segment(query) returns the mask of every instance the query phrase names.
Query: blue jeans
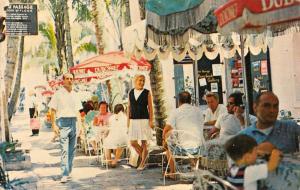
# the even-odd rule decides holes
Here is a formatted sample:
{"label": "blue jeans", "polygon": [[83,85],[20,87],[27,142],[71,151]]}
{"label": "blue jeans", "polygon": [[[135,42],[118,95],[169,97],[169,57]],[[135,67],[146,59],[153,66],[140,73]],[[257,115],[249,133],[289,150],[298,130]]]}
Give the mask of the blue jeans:
{"label": "blue jeans", "polygon": [[76,141],[76,119],[75,117],[71,117],[69,118],[59,118],[57,121],[57,126],[59,126],[60,130],[60,138],[61,158],[61,166],[62,176],[69,176],[72,170],[74,155],[75,155]]}

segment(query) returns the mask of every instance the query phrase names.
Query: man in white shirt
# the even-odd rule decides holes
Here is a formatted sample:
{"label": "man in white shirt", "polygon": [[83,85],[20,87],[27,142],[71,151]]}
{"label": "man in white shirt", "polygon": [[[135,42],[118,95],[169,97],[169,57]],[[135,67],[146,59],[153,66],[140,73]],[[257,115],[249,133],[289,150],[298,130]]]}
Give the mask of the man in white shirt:
{"label": "man in white shirt", "polygon": [[[217,120],[215,124],[215,128],[212,129],[211,134],[215,133],[216,132],[220,132],[219,137],[219,138],[223,144],[224,143],[229,139],[237,134],[243,129],[245,124],[244,111],[244,107],[242,98],[243,94],[239,92],[236,92],[231,94],[228,98],[227,105],[227,113],[221,115]],[[256,117],[251,115],[249,115],[250,123],[254,123],[256,121]]]}
{"label": "man in white shirt", "polygon": [[203,146],[204,142],[203,131],[203,115],[200,108],[191,105],[191,96],[189,92],[181,92],[179,95],[179,107],[172,112],[169,117],[163,132],[163,136],[164,146],[166,146],[166,142],[173,129],[176,130],[180,130],[181,135],[177,141],[180,143],[180,150],[167,150],[167,157],[170,162],[170,172],[169,177],[174,179],[176,177],[171,173],[175,173],[175,167],[173,157],[172,159],[171,151],[178,151],[175,153],[181,154],[185,154],[182,152],[177,152],[181,150],[189,154],[198,154]]}
{"label": "man in white shirt", "polygon": [[81,103],[78,98],[77,94],[72,90],[72,86],[74,78],[73,74],[69,73],[63,74],[63,88],[59,89],[53,96],[48,106],[51,108],[51,115],[52,127],[55,132],[60,134],[61,161],[61,165],[62,175],[61,182],[63,183],[67,182],[70,178],[70,174],[71,174],[76,145],[76,122],[79,115],[79,111],[82,107]]}
{"label": "man in white shirt", "polygon": [[215,93],[207,93],[205,96],[208,107],[205,113],[204,124],[205,125],[214,125],[219,116],[227,112],[225,105],[219,104],[219,98],[217,94]]}

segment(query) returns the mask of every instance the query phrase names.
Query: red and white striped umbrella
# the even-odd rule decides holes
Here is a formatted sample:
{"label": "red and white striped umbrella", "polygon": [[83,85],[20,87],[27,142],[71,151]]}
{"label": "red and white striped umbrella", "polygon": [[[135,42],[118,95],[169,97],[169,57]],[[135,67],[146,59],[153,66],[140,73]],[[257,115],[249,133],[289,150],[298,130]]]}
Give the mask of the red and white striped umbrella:
{"label": "red and white striped umbrella", "polygon": [[42,91],[41,94],[43,96],[51,96],[55,93],[54,92],[49,90],[44,90],[46,91]]}
{"label": "red and white striped umbrella", "polygon": [[151,68],[150,64],[145,58],[137,59],[133,56],[130,58],[125,57],[123,52],[112,52],[106,54],[100,55],[90,58],[75,66],[70,68],[70,72],[75,74],[75,80],[88,80],[95,79],[106,80],[117,74],[126,71],[149,72]]}
{"label": "red and white striped umbrella", "polygon": [[46,86],[42,85],[37,85],[33,88],[35,89],[39,89],[46,90],[47,89]]}
{"label": "red and white striped umbrella", "polygon": [[292,28],[299,31],[300,11],[300,0],[253,0],[249,1],[243,0],[231,0],[217,9],[214,12],[217,17],[220,32],[223,33],[237,32],[240,33],[256,33],[261,31],[270,30],[274,33],[279,33],[289,28]]}
{"label": "red and white striped umbrella", "polygon": [[63,85],[63,83],[62,79],[55,79],[57,80],[52,80],[48,81],[48,83],[51,88],[55,88]]}

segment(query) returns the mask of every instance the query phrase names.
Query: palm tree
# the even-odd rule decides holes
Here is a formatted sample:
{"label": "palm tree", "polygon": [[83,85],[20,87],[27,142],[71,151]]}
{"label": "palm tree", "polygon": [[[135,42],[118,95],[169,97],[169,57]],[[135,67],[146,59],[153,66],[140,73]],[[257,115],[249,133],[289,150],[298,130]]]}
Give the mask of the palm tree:
{"label": "palm tree", "polygon": [[24,36],[21,36],[20,43],[18,51],[19,56],[18,57],[18,63],[16,75],[15,84],[12,93],[9,103],[8,108],[8,118],[10,122],[16,107],[20,91],[21,81],[22,71],[23,65],[23,61],[24,43]]}
{"label": "palm tree", "polygon": [[97,53],[97,49],[98,50],[96,46],[91,42],[85,42],[87,43],[83,43],[78,46],[75,51],[75,54],[79,54],[84,52],[88,52]]}
{"label": "palm tree", "polygon": [[[100,5],[99,4],[100,2],[96,0],[72,0],[73,8],[75,8],[77,12],[77,16],[76,19],[78,22],[85,21],[92,21],[94,25],[95,29],[96,42],[97,50],[98,54],[103,54],[104,52],[103,34],[102,21],[99,14],[100,14],[99,9]],[[92,47],[91,45],[93,44],[85,44],[85,45],[81,47],[87,48],[91,48]],[[91,10],[88,9],[90,9],[89,7],[91,3]]]}
{"label": "palm tree", "polygon": [[10,95],[11,89],[13,82],[16,65],[17,62],[18,50],[19,39],[21,39],[17,36],[9,36],[7,39],[7,63],[5,66],[4,81],[5,79],[5,91],[7,95]]}
{"label": "palm tree", "polygon": [[46,60],[41,62],[44,63],[43,68],[44,68],[43,70],[47,77],[47,81],[49,77],[49,75],[48,77],[50,66],[50,64],[56,63],[53,60],[56,55],[56,50],[57,44],[55,36],[55,30],[53,24],[49,22],[47,23],[43,23],[43,22],[39,24],[39,31],[42,35],[47,41],[46,43],[47,45],[45,46],[44,44],[40,44],[39,49],[42,49],[46,51],[45,54],[47,55],[38,56],[36,52],[34,56],[31,57],[39,57],[46,58],[44,59]]}
{"label": "palm tree", "polygon": [[130,9],[129,0],[124,0],[125,12],[124,16],[125,18],[125,26],[127,27],[131,25],[130,13]]}
{"label": "palm tree", "polygon": [[164,96],[164,90],[162,85],[163,81],[162,68],[161,64],[158,58],[155,58],[151,63],[152,67],[150,73],[150,83],[152,92],[154,109],[155,119],[155,126],[161,129],[156,131],[156,137],[157,145],[162,145],[162,132],[165,125],[166,119],[167,118],[165,105]]}
{"label": "palm tree", "polygon": [[119,50],[123,51],[122,33],[122,20],[124,16],[124,12],[123,9],[125,5],[125,1],[123,0],[103,0],[105,3],[105,7],[108,14],[112,21],[117,34],[119,39]]}
{"label": "palm tree", "polygon": [[100,55],[104,53],[103,35],[103,29],[100,24],[101,19],[99,18],[98,7],[97,0],[93,0],[91,1],[92,3],[92,20],[95,27],[96,42],[97,46],[98,54],[100,54]]}
{"label": "palm tree", "polygon": [[64,11],[64,23],[65,29],[64,27],[65,32],[66,44],[66,60],[68,68],[74,66],[73,55],[72,45],[71,36],[70,22],[68,9],[68,1],[66,0],[62,1],[60,2],[62,2],[62,6]]}
{"label": "palm tree", "polygon": [[[7,39],[7,62],[5,66],[4,74],[4,78],[5,90],[1,95],[2,103],[2,109],[4,109],[1,115],[1,120],[3,120],[1,124],[1,125],[5,125],[1,128],[4,130],[4,138],[6,139],[2,139],[3,141],[10,142],[9,121],[8,116],[7,105],[8,99],[11,94],[11,88],[13,83],[18,53],[19,36],[9,36]],[[18,1],[14,1],[10,0],[9,3],[15,3]]]}
{"label": "palm tree", "polygon": [[76,42],[75,40],[75,44],[74,48],[75,50],[75,55],[83,53],[90,53],[97,54],[98,52],[97,46],[92,37],[94,33],[95,32],[91,29],[87,27],[83,26],[78,40]]}
{"label": "palm tree", "polygon": [[65,49],[66,45],[65,39],[64,20],[64,12],[63,1],[59,0],[49,0],[49,9],[50,11],[55,24],[55,32],[56,42],[57,60],[59,68],[58,72],[60,73],[58,74],[62,73],[63,66],[65,65],[66,52]]}

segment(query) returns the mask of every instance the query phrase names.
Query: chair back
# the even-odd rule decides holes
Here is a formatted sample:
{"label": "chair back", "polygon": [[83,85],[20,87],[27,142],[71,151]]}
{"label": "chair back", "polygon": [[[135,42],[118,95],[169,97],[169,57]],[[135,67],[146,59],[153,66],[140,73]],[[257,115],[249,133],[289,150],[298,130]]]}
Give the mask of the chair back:
{"label": "chair back", "polygon": [[205,170],[198,170],[196,173],[196,179],[194,182],[193,187],[194,185],[193,189],[200,190],[208,190],[206,189],[213,190],[238,190],[238,188],[234,186],[229,182],[215,175],[209,171]]}
{"label": "chair back", "polygon": [[211,171],[219,176],[224,176],[227,174],[228,168],[228,163],[226,153],[222,143],[216,139],[216,140],[207,141],[206,143],[207,153],[205,158],[201,159],[201,165],[206,169]]}
{"label": "chair back", "polygon": [[198,157],[205,154],[206,150],[204,139],[201,136],[199,137],[188,131],[178,130],[172,130],[168,138],[167,137],[167,142],[169,150],[171,150],[174,156],[187,156],[192,158],[194,157]]}

